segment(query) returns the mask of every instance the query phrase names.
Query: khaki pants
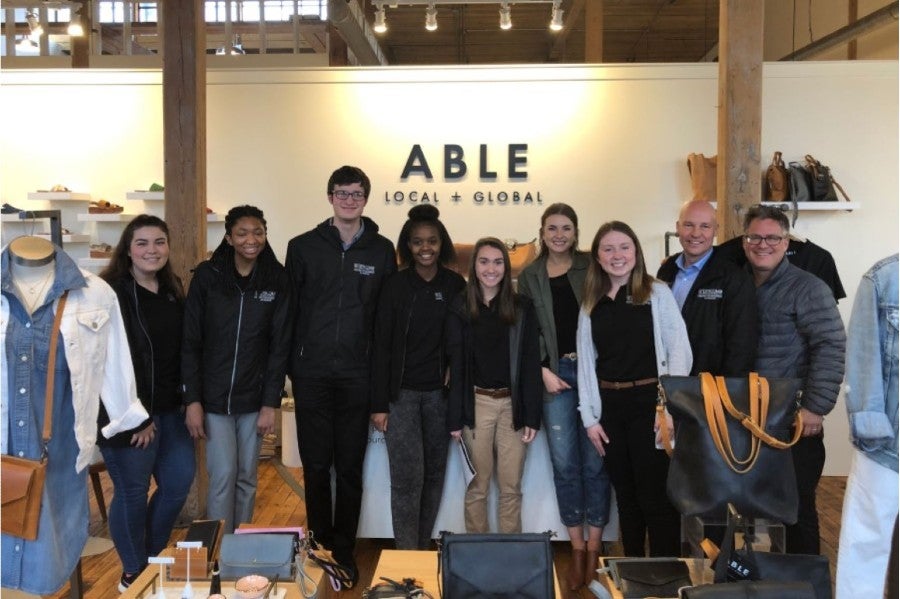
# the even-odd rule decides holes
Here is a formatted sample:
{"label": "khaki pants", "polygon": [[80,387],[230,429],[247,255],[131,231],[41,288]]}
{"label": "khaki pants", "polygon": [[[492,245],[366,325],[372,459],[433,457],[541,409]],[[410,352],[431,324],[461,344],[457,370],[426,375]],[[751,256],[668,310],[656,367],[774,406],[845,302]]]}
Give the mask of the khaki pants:
{"label": "khaki pants", "polygon": [[498,526],[501,533],[521,533],[521,483],[527,446],[521,441],[521,431],[513,430],[512,398],[495,398],[475,393],[475,429],[463,428],[463,438],[469,449],[476,474],[466,492],[465,501],[465,521],[467,533],[488,533],[487,497],[493,473],[496,468],[498,491]]}

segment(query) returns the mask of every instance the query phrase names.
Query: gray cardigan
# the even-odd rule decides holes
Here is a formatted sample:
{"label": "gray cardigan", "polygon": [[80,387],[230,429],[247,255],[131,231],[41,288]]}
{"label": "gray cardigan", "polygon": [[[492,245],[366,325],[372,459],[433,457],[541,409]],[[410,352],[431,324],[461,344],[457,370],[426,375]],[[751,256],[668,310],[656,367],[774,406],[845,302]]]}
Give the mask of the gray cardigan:
{"label": "gray cardigan", "polygon": [[[547,261],[546,256],[541,256],[531,263],[518,276],[518,292],[532,299],[537,315],[540,335],[541,361],[549,361],[551,371],[558,374],[559,362],[559,351],[557,345],[557,335],[553,310],[553,299],[546,267]],[[566,274],[579,305],[582,299],[582,292],[590,260],[587,254],[578,251],[573,257],[572,266]],[[545,391],[545,401],[553,398]]]}
{"label": "gray cardigan", "polygon": [[[650,301],[654,335],[654,341],[657,364],[657,375],[689,375],[692,365],[692,355],[686,328],[677,303],[668,286],[660,281],[654,281]],[[582,309],[579,314],[577,337],[577,351],[579,358],[577,362],[579,407],[585,429],[600,422],[602,403],[596,371],[597,351],[592,338],[591,316]]]}

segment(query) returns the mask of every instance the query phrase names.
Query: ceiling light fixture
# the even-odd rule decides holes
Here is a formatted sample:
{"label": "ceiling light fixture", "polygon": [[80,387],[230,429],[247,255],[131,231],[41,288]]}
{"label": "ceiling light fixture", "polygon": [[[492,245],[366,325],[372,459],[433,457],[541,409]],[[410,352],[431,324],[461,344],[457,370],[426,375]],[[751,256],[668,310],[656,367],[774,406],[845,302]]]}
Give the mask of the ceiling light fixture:
{"label": "ceiling light fixture", "polygon": [[26,20],[29,27],[30,32],[29,36],[33,41],[37,41],[43,34],[43,29],[37,18],[35,14],[31,12],[26,12]]}
{"label": "ceiling light fixture", "polygon": [[563,16],[563,9],[560,8],[560,2],[556,1],[553,5],[551,15],[551,21],[549,27],[552,31],[558,31],[562,30],[564,25]]}
{"label": "ceiling light fixture", "polygon": [[499,10],[500,20],[499,25],[500,29],[505,30],[509,30],[512,26],[511,15],[511,10],[509,6],[508,2],[502,2]]}
{"label": "ceiling light fixture", "polygon": [[425,26],[426,30],[430,31],[434,31],[438,29],[437,18],[437,10],[434,3],[430,3],[426,9],[426,19]]}
{"label": "ceiling light fixture", "polygon": [[373,29],[376,33],[383,33],[387,31],[386,21],[386,17],[384,5],[379,5],[379,6],[375,14],[375,19]]}
{"label": "ceiling light fixture", "polygon": [[69,24],[67,30],[67,34],[71,37],[79,37],[84,36],[84,29],[82,23],[81,17],[74,10],[71,15]]}

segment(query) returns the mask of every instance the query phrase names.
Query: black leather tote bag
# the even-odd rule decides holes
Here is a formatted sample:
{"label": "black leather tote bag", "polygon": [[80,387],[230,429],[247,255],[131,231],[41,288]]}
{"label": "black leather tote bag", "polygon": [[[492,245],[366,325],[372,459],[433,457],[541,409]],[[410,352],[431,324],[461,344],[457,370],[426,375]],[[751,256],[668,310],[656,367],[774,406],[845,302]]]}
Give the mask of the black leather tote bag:
{"label": "black leather tote bag", "polygon": [[550,543],[551,532],[510,534],[458,534],[442,532],[440,537],[439,562],[439,574],[442,596],[447,599],[502,599],[554,599],[553,568],[552,550]]}
{"label": "black leather tote bag", "polygon": [[660,405],[667,407],[675,423],[675,441],[667,478],[667,493],[675,508],[683,515],[711,517],[724,520],[730,502],[745,516],[762,517],[790,524],[796,522],[798,499],[795,476],[790,447],[799,437],[798,392],[800,381],[795,379],[767,379],[754,373],[742,378],[713,377],[706,372],[697,377],[675,376],[660,376]]}

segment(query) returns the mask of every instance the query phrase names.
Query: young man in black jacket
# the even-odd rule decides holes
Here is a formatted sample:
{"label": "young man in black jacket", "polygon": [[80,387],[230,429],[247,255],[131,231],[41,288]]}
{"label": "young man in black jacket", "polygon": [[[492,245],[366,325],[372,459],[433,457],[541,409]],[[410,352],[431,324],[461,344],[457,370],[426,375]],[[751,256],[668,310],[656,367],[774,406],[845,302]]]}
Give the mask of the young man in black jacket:
{"label": "young man in black jacket", "polygon": [[[351,578],[344,586],[351,589],[358,577],[353,554],[362,498],[362,468],[367,445],[370,410],[370,360],[376,303],[382,281],[397,268],[393,244],[378,233],[378,227],[372,220],[362,216],[371,188],[368,176],[358,167],[344,166],[333,172],[328,182],[327,194],[335,215],[313,229],[292,239],[287,248],[286,267],[292,282],[296,300],[295,325],[289,368],[295,398],[298,441],[304,472],[308,527],[339,563],[348,568]],[[336,471],[336,497],[332,510],[331,467]]]}
{"label": "young man in black jacket", "polygon": [[684,204],[679,214],[676,229],[683,251],[666,259],[656,276],[672,288],[686,324],[693,357],[692,376],[704,371],[726,376],[746,376],[754,367],[758,336],[756,292],[750,275],[730,261],[719,256],[719,249],[712,246],[716,231],[716,212],[708,201],[691,201]]}

